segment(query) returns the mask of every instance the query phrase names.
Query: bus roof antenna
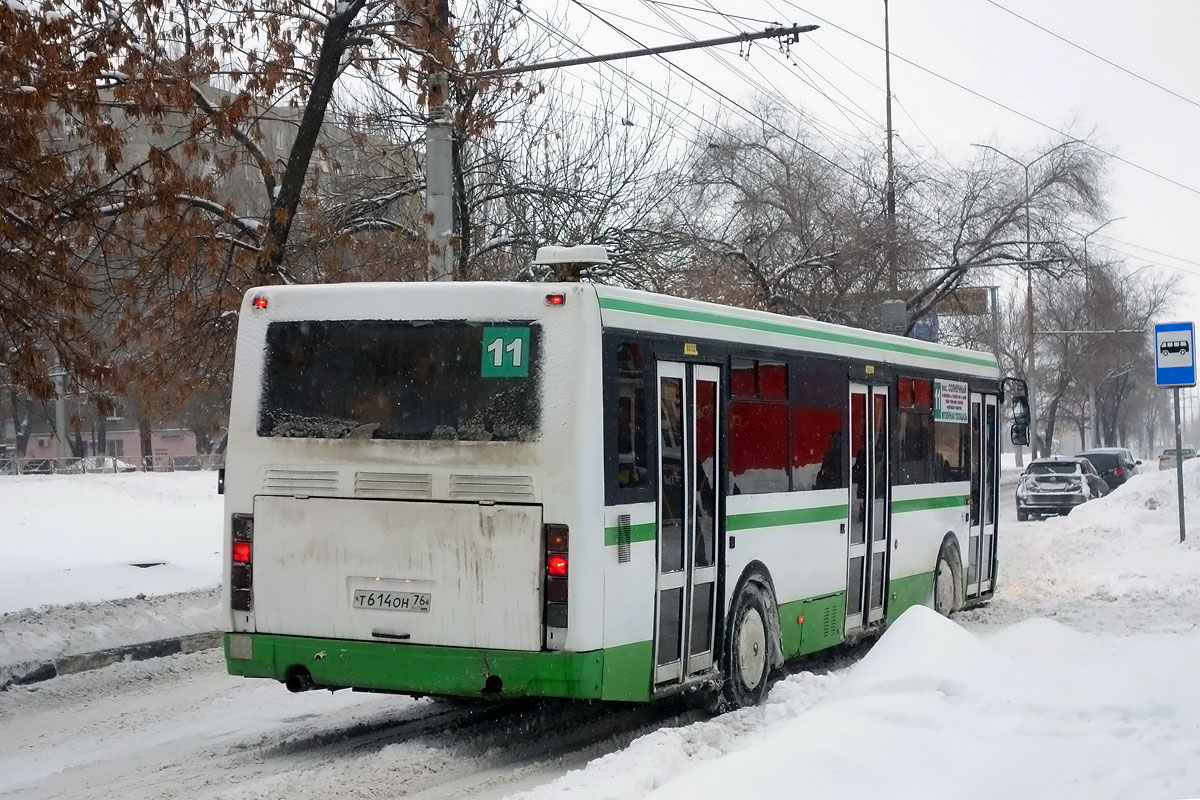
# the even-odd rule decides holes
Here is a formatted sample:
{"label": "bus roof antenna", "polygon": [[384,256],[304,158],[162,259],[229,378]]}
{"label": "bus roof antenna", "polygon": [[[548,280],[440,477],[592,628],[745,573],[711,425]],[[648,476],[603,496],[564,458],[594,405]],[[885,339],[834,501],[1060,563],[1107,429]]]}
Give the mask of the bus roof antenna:
{"label": "bus roof antenna", "polygon": [[606,248],[601,245],[580,245],[576,246],[539,246],[532,264],[552,266],[555,281],[578,282],[584,266],[599,264],[611,264]]}

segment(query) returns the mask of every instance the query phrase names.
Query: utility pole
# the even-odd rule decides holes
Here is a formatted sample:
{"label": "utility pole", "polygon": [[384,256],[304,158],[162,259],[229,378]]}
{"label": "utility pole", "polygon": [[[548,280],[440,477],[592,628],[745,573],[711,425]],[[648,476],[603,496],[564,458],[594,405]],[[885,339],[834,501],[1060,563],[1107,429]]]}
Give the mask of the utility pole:
{"label": "utility pole", "polygon": [[65,409],[66,391],[65,380],[68,374],[67,370],[60,365],[54,365],[47,375],[54,380],[56,395],[55,436],[57,441],[56,458],[60,460],[59,467],[70,455],[66,433],[66,418]]}
{"label": "utility pole", "polygon": [[[976,143],[972,143],[973,146],[990,150],[1021,167],[1024,172],[1024,199],[1025,255],[1024,266],[1026,277],[1026,343],[1027,349],[1026,382],[1028,391],[1031,437],[1030,445],[1032,458],[1037,458],[1039,454],[1037,418],[1035,357],[1034,318],[1035,311],[1032,284],[1032,272],[1034,264],[1032,258],[1030,169],[1037,163],[1063,147],[1080,142],[1072,138],[1061,143],[1029,162],[1023,162],[991,145]],[[1048,454],[1052,448],[1052,432],[1048,432],[1044,453]]]}
{"label": "utility pole", "polygon": [[426,231],[428,246],[428,279],[438,281],[453,281],[455,259],[454,246],[453,185],[453,113],[449,98],[450,37],[449,14],[449,0],[428,0],[423,13],[427,40],[426,70],[429,76],[427,90],[426,161]]}
{"label": "utility pole", "polygon": [[896,207],[893,144],[892,96],[890,76],[890,38],[888,0],[883,0],[884,8],[886,116],[886,157],[887,161],[886,194],[886,254],[890,294],[892,298],[899,298],[897,254]]}

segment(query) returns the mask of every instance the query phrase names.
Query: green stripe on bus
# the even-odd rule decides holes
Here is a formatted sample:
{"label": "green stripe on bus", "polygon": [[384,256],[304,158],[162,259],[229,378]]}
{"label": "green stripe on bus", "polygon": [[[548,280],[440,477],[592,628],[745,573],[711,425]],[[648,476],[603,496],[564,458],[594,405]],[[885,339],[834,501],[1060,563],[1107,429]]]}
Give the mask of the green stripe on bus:
{"label": "green stripe on bus", "polygon": [[899,513],[966,506],[969,500],[969,495],[959,495],[903,500],[892,500],[892,513]]}
{"label": "green stripe on bus", "polygon": [[[648,541],[654,541],[656,538],[656,523],[650,522],[637,524],[630,527],[630,543]],[[604,542],[606,546],[616,546],[618,543],[618,526],[604,528]]]}
{"label": "green stripe on bus", "polygon": [[[490,674],[502,677],[502,689],[496,699],[516,697],[553,697],[601,699],[607,678],[612,696],[640,700],[648,699],[652,665],[652,649],[647,642],[615,648],[615,663],[606,670],[607,649],[584,652],[503,650],[261,634],[224,634],[226,668],[230,675],[284,680],[293,666],[303,665],[318,686],[404,692],[421,694],[480,697]],[[243,659],[232,656],[231,636],[249,638],[251,659]],[[313,653],[323,654],[314,660]]]}
{"label": "green stripe on bus", "polygon": [[804,328],[799,326],[765,320],[745,319],[715,312],[671,307],[615,298],[600,297],[600,308],[638,314],[742,328],[821,341],[881,349],[904,354],[991,368],[997,368],[994,359],[957,353],[948,353],[932,351],[922,347],[873,339],[858,335]]}
{"label": "green stripe on bus", "polygon": [[847,504],[841,504],[821,507],[746,513],[728,515],[726,519],[726,530],[731,531],[832,521],[847,518]]}

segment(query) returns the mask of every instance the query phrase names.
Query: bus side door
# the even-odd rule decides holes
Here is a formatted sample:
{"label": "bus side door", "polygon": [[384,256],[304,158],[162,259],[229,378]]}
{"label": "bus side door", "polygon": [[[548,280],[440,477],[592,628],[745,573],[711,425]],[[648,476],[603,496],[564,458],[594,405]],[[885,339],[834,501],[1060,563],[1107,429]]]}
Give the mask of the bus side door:
{"label": "bus side door", "polygon": [[692,675],[708,671],[714,663],[714,638],[718,532],[717,504],[721,493],[721,371],[720,367],[660,361],[658,365],[659,445],[659,490],[654,684],[658,687],[682,681]]}

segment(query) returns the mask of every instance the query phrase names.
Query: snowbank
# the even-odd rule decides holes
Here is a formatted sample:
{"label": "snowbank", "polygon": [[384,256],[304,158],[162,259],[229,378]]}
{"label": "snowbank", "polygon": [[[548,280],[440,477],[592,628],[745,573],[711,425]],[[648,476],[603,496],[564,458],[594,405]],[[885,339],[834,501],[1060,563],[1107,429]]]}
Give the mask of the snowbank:
{"label": "snowbank", "polygon": [[988,607],[947,620],[920,606],[905,613],[855,666],[829,675],[796,674],[775,685],[767,704],[682,728],[660,730],[520,798],[533,800],[548,798],[863,797],[884,793],[895,800],[943,796],[954,786],[975,798],[1180,798],[1200,796],[1200,683],[1194,677],[1200,655],[1200,459],[1187,464],[1185,483],[1190,519],[1187,542],[1179,543],[1174,471],[1139,475],[1108,497],[1088,503],[1069,516],[1038,523],[1016,523],[1009,496],[1001,519],[1000,594]]}
{"label": "snowbank", "polygon": [[0,684],[7,668],[115,647],[219,630],[222,623],[219,586],[206,589],[158,596],[127,598],[95,603],[77,603],[60,606],[48,606],[0,614]]}
{"label": "snowbank", "polygon": [[1200,783],[1196,738],[1200,725],[1200,685],[1192,677],[1200,652],[1200,634],[1118,638],[1078,634],[1046,619],[1022,623],[988,638],[978,638],[923,607],[905,613],[829,698],[805,715],[781,725],[756,745],[693,771],[649,796],[654,798],[807,796],[816,797],[867,797],[887,787],[886,796],[900,800],[942,795],[950,787],[965,788],[973,798],[1052,797],[1057,798],[1179,798],[1196,796]]}
{"label": "snowbank", "polygon": [[1153,471],[1135,476],[1110,494],[1074,509],[1069,516],[1025,523],[1002,517],[999,550],[999,588],[997,598],[988,608],[963,615],[962,620],[973,625],[1006,624],[1036,616],[1051,616],[1082,631],[1163,632],[1190,630],[1197,624],[1200,594],[1200,459],[1185,462],[1185,508],[1188,517],[1186,542],[1179,542],[1175,471]]}
{"label": "snowbank", "polygon": [[1196,796],[1200,787],[1197,733],[1200,729],[1200,684],[1192,678],[1200,651],[1200,633],[1125,637],[1080,634],[1049,620],[1030,620],[986,637],[974,634],[920,606],[905,613],[858,664],[838,676],[795,675],[775,687],[767,705],[679,729],[660,730],[553,783],[522,795],[527,800],[572,796],[593,798],[798,797],[866,797],[880,793],[899,800],[943,796],[952,787],[968,788],[972,798],[1179,798]]}

